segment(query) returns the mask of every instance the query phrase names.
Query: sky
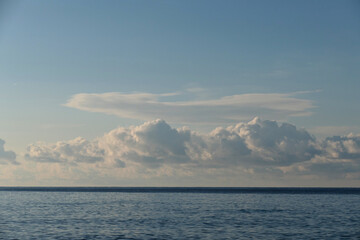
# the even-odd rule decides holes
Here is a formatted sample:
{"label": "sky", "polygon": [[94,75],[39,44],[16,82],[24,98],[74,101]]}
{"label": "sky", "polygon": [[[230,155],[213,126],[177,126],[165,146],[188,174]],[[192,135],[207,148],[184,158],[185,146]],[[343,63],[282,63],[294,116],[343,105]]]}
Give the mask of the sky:
{"label": "sky", "polygon": [[265,186],[360,186],[360,2],[348,0],[286,1],[247,0],[149,1],[92,1],[0,0],[0,186]]}

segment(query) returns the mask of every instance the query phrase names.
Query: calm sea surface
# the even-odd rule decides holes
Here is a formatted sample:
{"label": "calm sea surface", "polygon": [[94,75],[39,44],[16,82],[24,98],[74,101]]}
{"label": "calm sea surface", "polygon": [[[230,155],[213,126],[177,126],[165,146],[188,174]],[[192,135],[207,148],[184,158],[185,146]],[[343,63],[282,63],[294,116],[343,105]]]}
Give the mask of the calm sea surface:
{"label": "calm sea surface", "polygon": [[321,189],[316,190],[272,189],[239,190],[227,189],[157,189],[146,189],[128,188],[124,190],[107,188],[103,189],[26,189],[0,188],[0,239],[246,239],[250,238],[257,239],[360,239],[360,189],[341,190]]}

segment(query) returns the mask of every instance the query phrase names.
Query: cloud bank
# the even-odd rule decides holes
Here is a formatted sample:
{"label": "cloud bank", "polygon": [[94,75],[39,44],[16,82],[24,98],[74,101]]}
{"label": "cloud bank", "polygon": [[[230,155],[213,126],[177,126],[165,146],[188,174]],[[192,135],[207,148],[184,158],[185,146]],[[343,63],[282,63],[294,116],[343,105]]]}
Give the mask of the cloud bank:
{"label": "cloud bank", "polygon": [[302,92],[292,93],[249,94],[233,95],[214,99],[198,101],[169,101],[168,98],[181,97],[180,93],[153,94],[151,93],[134,93],[128,94],[117,92],[109,92],[111,93],[94,94],[84,93],[73,95],[64,106],[86,111],[104,113],[114,115],[123,118],[146,120],[151,120],[157,118],[165,119],[172,123],[181,123],[192,124],[196,123],[205,124],[225,124],[234,123],[240,120],[248,120],[248,116],[259,116],[265,119],[283,120],[290,116],[305,116],[311,114],[311,109],[314,108],[312,101],[295,97]]}
{"label": "cloud bank", "polygon": [[92,163],[104,161],[105,151],[99,147],[97,141],[89,142],[83,138],[79,137],[78,138],[71,140],[67,142],[60,142],[53,144],[48,145],[43,143],[39,143],[38,145],[32,145],[28,146],[27,150],[28,152],[25,156],[26,158],[35,160],[38,162],[50,162],[67,163],[74,164],[82,162],[88,163]]}
{"label": "cloud bank", "polygon": [[163,120],[150,121],[141,125],[115,129],[92,141],[88,141],[82,138],[50,144],[42,143],[30,145],[25,159],[41,163],[56,163],[64,165],[79,166],[86,168],[90,166],[96,169],[119,169],[119,172],[141,177],[148,175],[193,175],[200,171],[215,172],[225,170],[252,173],[283,175],[290,174],[294,175],[351,178],[360,178],[360,136],[353,135],[338,137],[333,137],[318,141],[305,130],[297,128],[293,125],[286,123],[279,124],[278,122],[255,118],[249,122],[242,122],[225,128],[219,127],[206,134],[202,134],[185,127],[176,129],[172,127]]}
{"label": "cloud bank", "polygon": [[16,156],[15,152],[11,151],[5,151],[4,147],[5,143],[5,141],[1,139],[0,140],[0,164],[7,164],[9,163],[14,164],[18,164],[16,160]]}

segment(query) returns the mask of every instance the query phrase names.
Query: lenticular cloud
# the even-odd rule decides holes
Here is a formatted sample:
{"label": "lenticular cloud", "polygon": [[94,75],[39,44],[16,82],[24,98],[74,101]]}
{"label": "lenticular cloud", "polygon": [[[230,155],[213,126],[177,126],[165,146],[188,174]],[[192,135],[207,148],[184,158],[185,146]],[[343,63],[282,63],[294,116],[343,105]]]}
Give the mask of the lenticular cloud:
{"label": "lenticular cloud", "polygon": [[125,128],[117,128],[94,140],[89,141],[82,138],[50,144],[40,143],[29,146],[26,159],[38,162],[59,163],[77,165],[81,164],[94,165],[98,167],[129,168],[140,170],[151,169],[171,168],[192,170],[197,169],[204,169],[251,168],[263,171],[281,170],[285,173],[290,172],[309,174],[339,171],[344,173],[360,171],[360,136],[335,137],[329,138],[319,142],[304,129],[298,129],[293,125],[286,123],[279,124],[275,121],[263,120],[255,117],[251,122],[241,123],[224,128],[220,126],[207,134],[196,132],[184,127],[177,129],[173,128],[163,120],[158,120],[147,122],[139,126],[133,126]]}
{"label": "lenticular cloud", "polygon": [[236,123],[239,119],[248,119],[248,116],[252,116],[259,115],[265,118],[278,119],[285,119],[289,116],[303,116],[311,114],[311,109],[314,108],[312,101],[295,97],[302,92],[288,93],[269,93],[245,94],[226,96],[220,98],[197,101],[196,100],[182,101],[169,101],[169,98],[174,96],[181,97],[181,93],[166,93],[162,94],[142,93],[131,93],[127,94],[118,92],[111,92],[98,94],[81,93],[73,95],[67,102],[65,106],[91,112],[97,112],[115,115],[121,118],[137,119],[144,120],[151,120],[159,117],[171,122],[195,124],[203,124],[220,125],[232,123]]}

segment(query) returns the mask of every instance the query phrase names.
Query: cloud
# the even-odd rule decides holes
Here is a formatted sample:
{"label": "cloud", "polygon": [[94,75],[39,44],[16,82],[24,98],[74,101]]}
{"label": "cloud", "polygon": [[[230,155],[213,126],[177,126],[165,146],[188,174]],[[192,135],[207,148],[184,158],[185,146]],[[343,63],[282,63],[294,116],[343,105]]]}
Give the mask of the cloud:
{"label": "cloud", "polygon": [[315,127],[308,129],[311,133],[316,134],[316,136],[323,138],[325,138],[329,136],[334,136],[347,135],[354,132],[360,132],[360,127],[358,126],[318,126],[316,127]]}
{"label": "cloud", "polygon": [[92,140],[87,140],[81,137],[68,141],[61,141],[54,144],[40,143],[29,145],[25,158],[30,161],[34,161],[40,164],[57,164],[53,172],[64,171],[65,166],[79,168],[70,172],[80,172],[84,177],[86,173],[100,175],[110,171],[118,177],[130,177],[142,179],[151,176],[175,176],[214,175],[225,174],[222,178],[226,178],[226,172],[231,175],[238,174],[255,175],[259,177],[271,176],[275,179],[284,176],[291,176],[346,179],[360,179],[360,136],[355,135],[339,136],[330,137],[323,140],[317,140],[304,129],[299,129],[291,124],[254,118],[252,121],[240,123],[226,127],[219,127],[210,132],[205,134],[191,130],[185,127],[175,129],[163,120],[150,121],[138,126],[120,127],[106,133],[102,136]]}
{"label": "cloud", "polygon": [[327,157],[335,159],[347,159],[356,160],[360,161],[360,136],[350,134],[347,136],[338,136],[330,137],[326,138],[324,142],[323,141],[322,146],[325,151]]}
{"label": "cloud", "polygon": [[80,138],[68,141],[64,141],[53,144],[40,143],[29,145],[26,159],[41,163],[54,163],[88,168],[92,166],[96,169],[123,169],[134,176],[143,177],[147,174],[159,175],[164,174],[195,174],[200,171],[216,171],[227,169],[233,171],[252,173],[289,174],[307,175],[318,174],[334,174],[334,170],[339,172],[338,176],[343,176],[349,173],[354,174],[359,173],[360,141],[359,136],[333,137],[319,142],[305,130],[297,128],[293,125],[286,123],[279,124],[278,122],[255,118],[251,121],[239,123],[225,128],[219,127],[206,134],[193,131],[185,127],[176,129],[172,127],[163,120],[150,121],[138,126],[122,127],[117,128],[91,141]]}
{"label": "cloud", "polygon": [[156,121],[147,122],[139,126],[132,126],[128,128],[118,128],[111,131],[98,140],[105,150],[108,155],[114,156],[128,165],[139,164],[151,168],[157,168],[165,164],[181,164],[191,162],[190,156],[186,152],[186,145],[184,145],[190,141],[190,131],[186,129],[173,129],[164,120],[154,120]]}
{"label": "cloud", "polygon": [[305,174],[319,176],[324,176],[330,178],[355,178],[360,179],[360,136],[350,134],[346,136],[337,136],[329,137],[324,140],[318,142],[320,152],[310,160],[299,164],[295,164],[287,168],[282,169],[286,172],[290,172],[300,174]]}
{"label": "cloud", "polygon": [[48,163],[81,164],[96,164],[100,165],[124,168],[126,166],[136,166],[141,165],[148,168],[157,168],[164,164],[180,164],[192,161],[186,153],[185,142],[189,142],[190,134],[189,130],[179,130],[171,128],[164,120],[157,120],[156,121],[148,122],[140,126],[134,126],[127,128],[118,128],[113,130],[101,137],[92,141],[88,141],[81,137],[68,141],[61,141],[54,144],[39,143],[28,146],[25,158],[32,161]]}
{"label": "cloud", "polygon": [[27,150],[27,154],[25,156],[26,159],[35,161],[39,162],[68,163],[73,164],[82,163],[94,163],[104,161],[104,150],[99,147],[96,141],[90,142],[83,138],[79,137],[78,138],[65,142],[59,142],[55,144],[47,144],[41,143],[35,144],[28,146]]}
{"label": "cloud", "polygon": [[5,143],[5,141],[1,139],[0,140],[0,164],[5,164],[9,163],[14,164],[18,164],[18,162],[16,160],[16,156],[15,152],[11,151],[5,151],[4,147]]}
{"label": "cloud", "polygon": [[[268,120],[262,121],[258,118],[254,118],[253,120],[247,123],[240,123],[234,126],[231,126],[225,129],[218,129],[212,132],[212,134],[220,138],[221,145],[225,145],[226,149],[225,153],[227,158],[234,159],[239,158],[248,165],[267,166],[285,166],[293,164],[293,163],[306,161],[310,159],[318,153],[315,144],[315,140],[309,133],[302,129],[298,129],[293,125],[286,123],[284,123],[279,126],[277,122]],[[241,157],[247,155],[236,152],[240,149],[244,149],[243,144],[249,149],[249,157]],[[238,139],[236,145],[234,145],[234,139]],[[231,157],[227,156],[231,152]]]}
{"label": "cloud", "polygon": [[339,177],[351,177],[355,176],[360,180],[360,136],[350,134],[346,136],[337,136],[326,138],[322,143],[323,154],[321,159],[315,162],[309,167],[309,171],[313,172],[317,172],[324,173],[328,176],[330,172],[332,176],[336,175]]}
{"label": "cloud", "polygon": [[132,93],[128,94],[116,92],[98,94],[82,93],[74,95],[68,100],[65,106],[91,112],[96,112],[109,114],[124,118],[146,120],[151,120],[155,118],[167,119],[167,121],[174,123],[179,123],[194,124],[198,123],[205,124],[225,124],[234,123],[240,120],[246,120],[251,116],[258,116],[267,119],[283,120],[290,116],[305,116],[311,114],[311,109],[314,108],[313,101],[298,98],[295,96],[303,92],[293,93],[244,94],[227,96],[216,99],[212,99],[199,101],[169,101],[169,97],[181,97],[181,93],[150,94],[152,93]]}

